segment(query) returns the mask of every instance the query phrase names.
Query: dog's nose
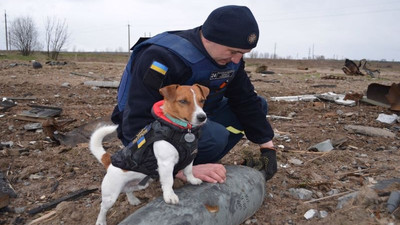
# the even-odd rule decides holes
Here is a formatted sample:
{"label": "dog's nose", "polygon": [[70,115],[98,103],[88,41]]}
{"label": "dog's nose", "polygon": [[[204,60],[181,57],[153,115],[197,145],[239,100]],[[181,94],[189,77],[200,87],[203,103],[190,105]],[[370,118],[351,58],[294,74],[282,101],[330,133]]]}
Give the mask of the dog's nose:
{"label": "dog's nose", "polygon": [[202,113],[200,114],[199,114],[196,116],[198,121],[200,122],[204,122],[207,118],[206,114]]}

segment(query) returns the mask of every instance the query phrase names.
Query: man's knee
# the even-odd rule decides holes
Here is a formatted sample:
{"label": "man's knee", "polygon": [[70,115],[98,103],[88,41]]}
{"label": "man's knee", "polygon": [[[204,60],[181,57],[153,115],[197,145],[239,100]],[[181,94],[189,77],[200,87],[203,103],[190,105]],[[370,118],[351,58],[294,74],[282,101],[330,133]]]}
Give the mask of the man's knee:
{"label": "man's knee", "polygon": [[195,160],[195,164],[210,163],[218,161],[225,150],[226,146],[227,146],[229,137],[229,133],[223,125],[210,121],[208,121],[202,129],[202,135],[199,141],[198,152],[197,156]]}

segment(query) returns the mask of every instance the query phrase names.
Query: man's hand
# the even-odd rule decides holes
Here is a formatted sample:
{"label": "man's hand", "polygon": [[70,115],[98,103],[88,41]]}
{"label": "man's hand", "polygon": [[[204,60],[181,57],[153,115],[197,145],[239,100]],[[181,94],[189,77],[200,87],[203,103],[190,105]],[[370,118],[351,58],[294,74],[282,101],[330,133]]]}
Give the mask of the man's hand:
{"label": "man's hand", "polygon": [[[205,182],[214,183],[224,183],[226,179],[226,171],[225,167],[221,164],[214,164],[208,163],[210,164],[201,164],[193,166],[192,170],[193,172],[194,177],[198,178]],[[178,178],[184,181],[186,181],[186,176],[184,175],[182,170],[177,173],[176,178]]]}
{"label": "man's hand", "polygon": [[260,160],[262,161],[264,166],[261,170],[261,171],[266,179],[267,180],[271,179],[277,171],[277,165],[276,154],[276,150],[272,148],[260,148],[261,154]]}
{"label": "man's hand", "polygon": [[260,147],[261,155],[256,157],[254,157],[253,153],[249,151],[244,151],[244,160],[243,165],[254,168],[260,171],[264,176],[266,180],[268,180],[272,178],[277,171],[276,151],[274,148],[264,147]]}

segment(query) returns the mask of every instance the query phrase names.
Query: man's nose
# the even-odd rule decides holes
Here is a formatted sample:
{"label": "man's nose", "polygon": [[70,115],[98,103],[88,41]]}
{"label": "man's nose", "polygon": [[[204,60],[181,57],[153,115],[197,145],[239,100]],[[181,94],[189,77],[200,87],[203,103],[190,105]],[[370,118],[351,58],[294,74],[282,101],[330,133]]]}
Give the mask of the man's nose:
{"label": "man's nose", "polygon": [[238,64],[240,61],[243,55],[242,53],[236,53],[232,55],[231,60],[233,63]]}

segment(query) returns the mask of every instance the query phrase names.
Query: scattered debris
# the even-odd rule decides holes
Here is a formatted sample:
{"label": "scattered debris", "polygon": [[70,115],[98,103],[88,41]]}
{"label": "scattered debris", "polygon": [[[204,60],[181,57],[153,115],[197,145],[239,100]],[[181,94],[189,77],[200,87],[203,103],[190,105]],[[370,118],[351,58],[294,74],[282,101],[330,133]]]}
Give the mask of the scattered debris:
{"label": "scattered debris", "polygon": [[82,189],[72,193],[60,198],[48,203],[42,205],[36,208],[29,210],[28,213],[29,214],[33,215],[39,213],[53,208],[57,206],[60,202],[77,199],[78,198],[89,194],[95,191],[97,191],[98,188],[93,188],[91,189]]}
{"label": "scattered debris", "polygon": [[118,88],[119,84],[119,82],[117,81],[86,81],[85,80],[84,85],[89,86],[101,87],[108,88]]}
{"label": "scattered debris", "polygon": [[384,137],[393,138],[397,135],[387,130],[379,128],[365,126],[357,125],[346,125],[344,128],[350,132],[364,135],[369,136],[379,136]]}
{"label": "scattered debris", "polygon": [[344,98],[343,100],[352,100],[356,102],[358,102],[362,99],[364,95],[359,93],[347,93]]}
{"label": "scattered debris", "polygon": [[[80,143],[84,143],[88,142],[91,135],[94,130],[100,126],[112,124],[111,120],[108,118],[101,118],[99,119],[83,125],[65,134],[63,134],[55,130],[53,130],[52,138],[60,143],[60,144],[73,147]],[[115,132],[113,135],[109,135],[103,140],[109,140],[113,138],[117,138]],[[48,133],[50,132],[45,132]]]}
{"label": "scattered debris", "polygon": [[271,100],[274,101],[285,101],[289,102],[306,101],[313,101],[317,99],[317,97],[313,95],[298,95],[296,96],[289,96],[275,97],[271,97]]}
{"label": "scattered debris", "polygon": [[4,147],[11,148],[14,144],[14,142],[12,141],[9,141],[5,142],[1,142],[0,145]]}
{"label": "scattered debris", "polygon": [[303,164],[303,161],[300,160],[296,158],[291,158],[287,161],[290,163],[294,165],[295,165],[299,166]]}
{"label": "scattered debris", "polygon": [[47,61],[45,64],[52,66],[57,66],[61,65],[62,66],[67,64],[67,62],[63,61],[65,62],[53,61]]}
{"label": "scattered debris", "polygon": [[359,67],[359,65],[356,65],[352,60],[346,59],[345,58],[345,63],[344,67],[342,67],[343,72],[347,75],[359,75],[364,76],[364,74],[360,72]]}
{"label": "scattered debris", "polygon": [[17,196],[17,195],[11,185],[6,178],[2,172],[0,172],[0,209],[5,207],[8,206],[10,200],[8,199],[12,198],[16,198]]}
{"label": "scattered debris", "polygon": [[294,118],[290,117],[281,116],[271,115],[267,115],[267,118],[279,120],[291,120]]}
{"label": "scattered debris", "polygon": [[342,209],[344,206],[346,204],[357,197],[359,193],[359,191],[354,191],[356,192],[352,192],[348,194],[345,191],[346,195],[343,196],[338,198],[338,202],[336,208],[338,209]]}
{"label": "scattered debris", "polygon": [[4,112],[4,111],[8,110],[8,109],[13,107],[17,105],[13,100],[5,97],[3,97],[1,102],[0,103],[0,111]]}
{"label": "scattered debris", "polygon": [[309,190],[302,188],[290,188],[289,191],[292,196],[297,199],[305,200],[309,200],[312,199],[313,192]]}
{"label": "scattered debris", "polygon": [[[390,107],[390,104],[387,99],[386,96],[389,92],[390,86],[380,84],[376,83],[372,83],[368,85],[368,86],[366,95],[368,100],[372,100],[378,103],[380,103],[379,106],[382,106],[388,108]],[[377,105],[379,104],[375,104],[373,105]],[[374,102],[370,103],[373,104],[373,103]]]}
{"label": "scattered debris", "polygon": [[393,124],[397,121],[400,120],[400,117],[395,114],[389,115],[381,113],[376,120],[383,123],[389,124]]}
{"label": "scattered debris", "polygon": [[359,75],[364,76],[365,74],[360,71],[360,69],[362,70],[368,75],[373,78],[379,77],[380,73],[380,70],[376,69],[372,69],[367,67],[367,60],[365,59],[360,60],[358,65],[351,60],[347,59],[345,59],[345,64],[343,68],[342,67],[343,72],[347,75]]}
{"label": "scattered debris", "polygon": [[25,125],[24,124],[24,129],[28,131],[36,130],[38,129],[42,129],[42,124],[40,123],[30,123]]}
{"label": "scattered debris", "polygon": [[393,213],[395,209],[397,209],[399,207],[400,203],[400,191],[392,191],[387,202],[387,210],[389,213]]}
{"label": "scattered debris", "polygon": [[391,106],[390,109],[394,111],[400,111],[400,83],[397,84],[393,83],[390,88],[387,95],[384,97],[386,97],[388,101]]}
{"label": "scattered debris", "polygon": [[32,66],[30,64],[22,63],[12,63],[11,65],[10,63],[8,67],[11,68],[19,66]]}
{"label": "scattered debris", "polygon": [[257,67],[255,71],[256,73],[267,74],[274,74],[274,72],[272,71],[268,71],[268,66],[264,65],[260,65],[262,66]]}
{"label": "scattered debris", "polygon": [[255,71],[256,73],[260,73],[264,72],[268,70],[268,66],[264,65],[260,65],[262,66],[258,66]]}
{"label": "scattered debris", "polygon": [[357,103],[353,100],[345,100],[345,95],[341,94],[337,94],[332,92],[326,92],[328,93],[317,94],[317,97],[324,100],[331,101],[332,101],[338,104],[350,106],[355,106],[356,104]]}
{"label": "scattered debris", "polygon": [[36,105],[28,105],[33,108],[30,110],[24,111],[21,113],[17,115],[20,116],[25,117],[42,118],[47,118],[57,116],[61,114],[62,110],[62,108],[50,106]]}
{"label": "scattered debris", "polygon": [[334,149],[334,148],[330,139],[326,140],[308,148],[309,151],[316,150],[320,152],[329,152]]}
{"label": "scattered debris", "polygon": [[369,68],[367,66],[367,60],[365,59],[361,59],[363,60],[360,60],[359,64],[359,68],[361,67],[362,70],[368,75],[373,78],[379,77],[380,75],[380,71],[379,69],[375,69]]}
{"label": "scattered debris", "polygon": [[35,97],[3,97],[9,100],[14,100],[12,101],[19,100],[23,100],[32,101],[38,99]]}
{"label": "scattered debris", "polygon": [[315,217],[319,217],[320,216],[318,210],[312,209],[308,210],[304,215],[304,216],[307,220],[311,219]]}
{"label": "scattered debris", "polygon": [[42,68],[42,64],[36,61],[33,61],[32,63],[32,67],[35,69],[41,69]]}

